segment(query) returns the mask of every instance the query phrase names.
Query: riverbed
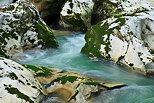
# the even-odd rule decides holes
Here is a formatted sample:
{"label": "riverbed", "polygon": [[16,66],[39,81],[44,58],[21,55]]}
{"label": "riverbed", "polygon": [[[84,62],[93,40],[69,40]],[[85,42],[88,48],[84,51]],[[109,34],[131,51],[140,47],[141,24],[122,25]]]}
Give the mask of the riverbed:
{"label": "riverbed", "polygon": [[58,68],[68,71],[73,71],[78,72],[91,77],[95,77],[105,79],[111,81],[115,81],[124,83],[129,86],[127,86],[120,89],[117,89],[105,92],[102,92],[98,97],[94,98],[95,100],[96,98],[95,103],[154,103],[154,78],[152,77],[146,77],[142,75],[131,72],[116,64],[110,61],[94,59],[95,58],[90,58],[80,52],[82,47],[84,46],[85,42],[84,38],[85,34],[79,33],[72,33],[72,34],[65,36],[61,36],[57,37],[59,44],[60,45],[58,49],[35,50],[30,50],[23,53],[21,58],[16,61],[23,64],[26,64],[48,66]]}

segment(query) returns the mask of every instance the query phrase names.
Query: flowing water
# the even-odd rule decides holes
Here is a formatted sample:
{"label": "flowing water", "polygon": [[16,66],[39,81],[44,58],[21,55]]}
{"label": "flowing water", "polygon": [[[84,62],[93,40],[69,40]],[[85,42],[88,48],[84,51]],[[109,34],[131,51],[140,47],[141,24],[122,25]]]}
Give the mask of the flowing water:
{"label": "flowing water", "polygon": [[17,61],[26,64],[39,65],[55,67],[63,69],[69,71],[74,71],[82,73],[89,76],[94,76],[100,78],[106,79],[108,80],[122,82],[129,85],[120,89],[110,90],[112,91],[103,92],[97,97],[96,98],[95,103],[154,103],[154,78],[150,77],[147,77],[130,72],[115,64],[115,63],[103,60],[91,59],[86,56],[85,55],[80,53],[81,49],[84,45],[85,43],[84,38],[84,34],[76,33],[72,33],[72,35],[57,38],[60,46],[59,49],[38,50],[36,50],[26,51],[23,56],[25,56]]}

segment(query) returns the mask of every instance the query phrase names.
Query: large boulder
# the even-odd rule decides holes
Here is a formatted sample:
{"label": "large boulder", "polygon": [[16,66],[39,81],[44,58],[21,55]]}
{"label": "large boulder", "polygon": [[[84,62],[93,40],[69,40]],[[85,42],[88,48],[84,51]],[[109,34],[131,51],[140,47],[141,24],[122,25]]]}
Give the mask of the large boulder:
{"label": "large boulder", "polygon": [[154,74],[154,28],[153,30],[154,22],[154,16],[153,7],[151,6],[147,3],[143,1],[139,0],[128,0],[119,2],[119,8],[123,8],[121,14],[117,15],[114,16],[100,22],[91,28],[86,34],[86,43],[82,50],[82,52],[88,54],[89,56],[107,59],[115,62],[122,65],[127,68],[129,68],[133,71],[139,72],[145,74]]}
{"label": "large boulder", "polygon": [[[134,13],[135,12],[141,11],[146,9],[147,10],[151,9],[152,8],[148,6],[150,5],[148,4],[153,5],[153,1],[149,0],[123,0],[124,1],[118,0],[92,0],[95,2],[93,11],[92,16],[92,24],[96,24],[99,21],[101,21],[115,15],[123,13],[130,14]],[[150,4],[145,3],[147,2]]]}
{"label": "large boulder", "polygon": [[24,67],[17,63],[11,60],[10,60],[0,57],[0,82],[1,80],[0,87],[0,103],[40,103],[40,102],[46,93],[45,93],[43,88],[39,81],[35,79],[32,73]]}
{"label": "large boulder", "polygon": [[43,21],[40,17],[38,12],[34,6],[31,3],[18,0],[17,2],[4,7],[0,8],[0,53],[1,55],[10,56],[15,53],[17,52],[21,52],[25,49],[30,48],[35,48],[33,47],[40,48],[44,48],[57,47],[58,45],[52,32],[50,29]]}
{"label": "large boulder", "polygon": [[61,12],[60,15],[61,13],[61,18],[63,22],[64,27],[73,28],[75,30],[85,31],[83,30],[87,28],[90,27],[91,23],[91,16],[94,4],[95,3],[91,0],[67,0],[63,7]]}

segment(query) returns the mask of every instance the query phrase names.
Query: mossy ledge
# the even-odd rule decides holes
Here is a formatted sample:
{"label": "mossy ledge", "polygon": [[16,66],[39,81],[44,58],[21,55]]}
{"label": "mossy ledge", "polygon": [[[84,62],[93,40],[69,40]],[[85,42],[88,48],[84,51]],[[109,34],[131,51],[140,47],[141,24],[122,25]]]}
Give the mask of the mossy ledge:
{"label": "mossy ledge", "polygon": [[[27,65],[24,64],[23,66],[32,72],[36,79],[43,85],[45,89],[48,94],[55,94],[53,95],[59,97],[67,102],[77,101],[79,100],[78,95],[80,95],[82,94],[85,100],[86,100],[90,99],[92,94],[95,93],[101,92],[102,91],[111,90],[115,88],[119,88],[125,86],[124,84],[115,82],[116,83],[109,82],[102,80],[99,81],[91,79],[90,78],[80,74],[73,72],[68,72],[64,71],[54,68],[41,66]],[[90,89],[85,89],[89,95],[85,94],[84,93],[82,90],[84,88],[88,88]],[[45,97],[48,98],[48,97],[49,96]],[[62,95],[64,96],[61,96]]]}

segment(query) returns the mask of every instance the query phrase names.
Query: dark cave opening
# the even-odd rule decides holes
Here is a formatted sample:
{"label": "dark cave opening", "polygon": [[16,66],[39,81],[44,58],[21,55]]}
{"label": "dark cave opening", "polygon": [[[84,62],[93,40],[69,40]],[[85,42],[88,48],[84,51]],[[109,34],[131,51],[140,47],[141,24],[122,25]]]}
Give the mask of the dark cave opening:
{"label": "dark cave opening", "polygon": [[43,18],[44,22],[52,29],[56,30],[60,29],[59,20],[60,22],[60,13],[58,14],[49,15]]}
{"label": "dark cave opening", "polygon": [[13,4],[14,3],[18,0],[13,0]]}

